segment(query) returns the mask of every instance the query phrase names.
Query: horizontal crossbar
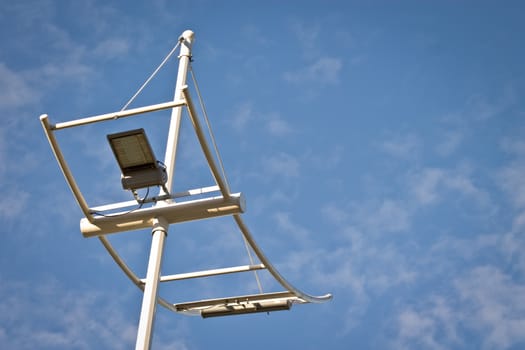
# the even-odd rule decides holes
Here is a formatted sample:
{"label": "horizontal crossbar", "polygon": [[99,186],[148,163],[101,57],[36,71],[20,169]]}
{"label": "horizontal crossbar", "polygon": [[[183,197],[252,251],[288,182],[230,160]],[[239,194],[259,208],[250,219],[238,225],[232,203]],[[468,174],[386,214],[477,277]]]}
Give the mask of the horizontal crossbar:
{"label": "horizontal crossbar", "polygon": [[[214,269],[200,271],[194,272],[177,274],[162,276],[160,278],[160,282],[166,282],[180,280],[213,276],[219,275],[228,274],[258,270],[265,269],[265,266],[262,264],[257,264],[255,265],[245,265],[233,267]],[[146,280],[141,279],[142,283]]]}
{"label": "horizontal crossbar", "polygon": [[226,198],[220,196],[189,201],[172,203],[126,212],[116,213],[104,216],[94,216],[91,221],[86,218],[80,219],[80,227],[82,234],[86,237],[98,236],[106,234],[147,228],[151,228],[155,218],[162,217],[170,224],[227,215],[243,213],[245,210],[245,203],[244,198],[241,193],[235,193]]}
{"label": "horizontal crossbar", "polygon": [[153,105],[126,110],[108,113],[79,119],[65,122],[61,122],[56,124],[52,126],[52,130],[58,130],[83,125],[109,120],[113,120],[125,117],[156,111],[182,106],[186,104],[186,100],[177,100]]}
{"label": "horizontal crossbar", "polygon": [[[219,192],[219,187],[215,185],[201,188],[192,189],[185,191],[175,193],[169,197],[175,199],[197,195],[200,195],[212,192]],[[113,210],[127,208],[137,205],[137,200],[132,200],[110,204],[91,207],[90,209],[93,213]],[[151,197],[152,201],[156,201],[160,199],[155,197]]]}

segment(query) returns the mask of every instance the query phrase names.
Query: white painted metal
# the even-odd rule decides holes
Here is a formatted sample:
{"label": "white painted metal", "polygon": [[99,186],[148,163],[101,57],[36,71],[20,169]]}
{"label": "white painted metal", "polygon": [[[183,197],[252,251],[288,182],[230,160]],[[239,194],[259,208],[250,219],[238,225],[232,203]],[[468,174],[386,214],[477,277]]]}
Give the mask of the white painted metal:
{"label": "white painted metal", "polygon": [[[160,275],[160,270],[164,240],[169,228],[169,221],[163,220],[162,225],[163,231],[153,229],[153,237],[144,293],[136,345],[136,350],[146,350],[150,348],[154,320],[157,300],[157,291]],[[161,189],[160,195],[164,194],[167,195],[172,192],[176,155],[179,137],[181,117],[182,113],[182,106],[173,108],[170,123],[164,163],[166,167],[168,182]],[[195,34],[191,30],[186,30],[179,39],[181,48],[179,59],[179,70],[176,83],[174,101],[180,98],[182,88],[186,83],[187,71],[191,56],[191,45]],[[169,201],[156,203],[155,207],[164,209],[165,205],[169,205]]]}
{"label": "white painted metal", "polygon": [[127,212],[120,212],[103,216],[93,216],[91,220],[84,218],[80,220],[80,230],[85,237],[89,237],[107,234],[142,229],[152,227],[154,218],[158,216],[164,217],[170,224],[233,214],[245,212],[245,202],[244,197],[241,193],[231,194],[227,199],[221,196],[205,198],[182,202],[176,202],[147,208],[143,208]]}
{"label": "white painted metal", "polygon": [[263,264],[255,264],[253,265],[245,265],[233,267],[225,268],[213,269],[201,271],[186,273],[175,274],[171,275],[161,276],[160,282],[165,282],[188,279],[214,276],[228,274],[266,269]]}
{"label": "white painted metal", "polygon": [[79,119],[55,124],[52,128],[54,130],[58,130],[83,125],[104,121],[111,120],[115,120],[120,118],[132,116],[145,113],[178,107],[185,105],[185,100],[175,100],[168,102],[142,107],[99,115]]}
{"label": "white painted metal", "polygon": [[[101,212],[132,207],[137,205],[137,200],[129,200],[131,201],[126,201],[92,207],[89,208],[90,212]],[[219,186],[209,186],[207,187],[187,190],[187,191],[178,192],[170,196],[172,199],[181,198],[198,195],[219,191]],[[152,201],[156,201],[155,197],[152,197]]]}
{"label": "white painted metal", "polygon": [[160,276],[160,271],[165,238],[167,235],[169,224],[164,218],[160,217],[155,219],[154,225],[152,231],[152,241],[145,285],[136,342],[136,350],[146,350],[150,349],[158,294],[158,284]]}
{"label": "white painted metal", "polygon": [[[168,178],[168,182],[166,186],[168,192],[172,193],[173,181],[173,176],[175,169],[175,162],[178,144],[178,138],[180,130],[182,111],[182,106],[173,108],[171,116],[170,125],[168,134],[168,138],[164,163],[166,166]],[[191,48],[194,37],[194,33],[190,30],[186,30],[182,34],[179,40],[181,44],[180,48],[179,65],[175,90],[174,96],[174,100],[178,100],[182,98],[182,90],[186,83],[187,73],[191,58]]]}
{"label": "white painted metal", "polygon": [[[265,293],[249,295],[235,296],[224,298],[209,299],[175,304],[175,308],[179,312],[191,315],[200,315],[206,318],[206,315],[202,312],[215,310],[220,312],[224,315],[231,314],[250,313],[255,311],[250,308],[250,305],[261,304],[271,305],[271,303],[278,303],[287,302],[291,307],[291,304],[301,304],[306,302],[289,291],[282,291],[284,292]],[[230,308],[230,312],[226,309],[224,307]]]}
{"label": "white painted metal", "polygon": [[188,109],[188,113],[191,119],[200,144],[203,151],[207,160],[208,164],[213,176],[217,183],[224,197],[228,197],[230,191],[227,184],[215,162],[215,160],[206,140],[204,133],[200,124],[199,118],[190,96],[187,85],[182,90]]}
{"label": "white painted metal", "polygon": [[205,194],[207,193],[219,191],[219,187],[216,185],[212,186],[204,187],[203,188],[191,189],[187,191],[179,192],[173,194],[171,198],[180,198],[189,196]]}
{"label": "white painted metal", "polygon": [[[109,239],[105,236],[98,236],[101,243],[103,245],[115,262],[122,270],[129,279],[140,289],[144,292],[144,283],[127,265],[110,243]],[[158,296],[157,300],[160,305],[171,311],[176,312],[175,306],[164,299],[162,297]]]}
{"label": "white painted metal", "polygon": [[57,141],[52,130],[52,126],[49,122],[48,115],[44,114],[40,116],[40,120],[43,127],[46,135],[56,159],[66,180],[83,213],[88,220],[92,220],[92,216],[89,210],[89,208],[73,176],[61,151]]}
{"label": "white painted metal", "polygon": [[259,247],[250,233],[248,228],[243,221],[240,215],[234,214],[233,216],[239,228],[251,247],[254,251],[261,262],[265,265],[267,269],[278,282],[286,289],[298,297],[308,302],[315,303],[321,303],[329,300],[333,297],[330,293],[322,296],[312,296],[308,294],[302,292],[287,281],[278,271],[271,263],[266,257],[262,250]]}

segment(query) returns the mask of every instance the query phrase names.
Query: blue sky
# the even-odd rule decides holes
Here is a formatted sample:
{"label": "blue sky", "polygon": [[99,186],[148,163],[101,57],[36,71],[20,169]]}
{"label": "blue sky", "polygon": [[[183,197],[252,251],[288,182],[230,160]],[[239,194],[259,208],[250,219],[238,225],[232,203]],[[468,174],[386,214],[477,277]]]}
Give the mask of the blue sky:
{"label": "blue sky", "polygon": [[[2,240],[0,246],[0,347],[14,349],[129,349],[134,345],[142,295],[117,267],[97,239],[84,239],[77,228],[81,213],[62,176],[37,118],[45,112],[55,122],[119,110],[172,48],[183,31],[190,28],[197,34],[193,49],[194,67],[233,192],[244,192],[248,208],[244,218],[261,247],[288,280],[310,294],[333,293],[334,299],[328,304],[295,306],[292,311],[211,319],[182,316],[158,307],[153,344],[154,349],[265,348],[339,349],[519,349],[525,346],[525,93],[524,5],[519,2],[314,1],[301,2],[181,1],[22,1],[4,3],[0,8],[0,171]],[[119,171],[105,139],[105,134],[144,126],[158,158],[163,156],[170,113],[164,112],[141,118],[59,132],[59,141],[90,204],[132,199],[120,188]],[[230,217],[171,226],[162,271],[167,274],[248,263],[242,240]],[[160,287],[162,296],[173,302],[257,292],[252,275],[221,277]],[[177,191],[212,185],[188,121],[184,119],[175,182]],[[113,235],[109,238],[140,277],[145,274],[150,238],[149,230]],[[171,100],[178,61],[172,59],[131,107]],[[279,289],[268,275],[260,274],[266,291]]]}

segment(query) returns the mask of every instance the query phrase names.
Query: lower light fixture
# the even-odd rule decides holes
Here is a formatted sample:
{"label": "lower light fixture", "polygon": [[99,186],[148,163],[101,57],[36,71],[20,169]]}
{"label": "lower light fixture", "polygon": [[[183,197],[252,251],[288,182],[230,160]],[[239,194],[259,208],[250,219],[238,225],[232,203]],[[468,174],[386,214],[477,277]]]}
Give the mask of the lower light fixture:
{"label": "lower light fixture", "polygon": [[243,303],[239,303],[216,306],[201,310],[201,316],[204,318],[216,317],[234,315],[255,313],[288,310],[291,308],[292,302],[288,300],[280,300],[276,301],[266,301]]}

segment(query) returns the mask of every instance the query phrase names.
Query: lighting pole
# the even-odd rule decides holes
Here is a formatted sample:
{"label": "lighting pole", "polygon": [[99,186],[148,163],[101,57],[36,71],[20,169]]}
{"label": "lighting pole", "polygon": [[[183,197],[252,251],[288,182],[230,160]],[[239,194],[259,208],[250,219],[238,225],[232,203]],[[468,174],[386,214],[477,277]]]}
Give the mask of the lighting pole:
{"label": "lighting pole", "polygon": [[[152,230],[152,241],[144,289],[143,299],[136,341],[136,350],[146,350],[150,349],[156,308],[161,265],[165,239],[168,233],[169,223],[165,218],[156,216]],[[176,106],[172,110],[164,164],[166,165],[166,169],[168,181],[166,184],[166,190],[170,193],[172,192],[174,169],[179,135],[182,110],[182,106]],[[191,57],[191,47],[195,33],[189,30],[185,30],[179,39],[181,44],[179,60],[179,67],[175,89],[174,100],[180,99],[182,95],[182,89],[186,84],[187,73]],[[161,206],[167,204],[163,201],[159,201],[156,205]],[[160,191],[165,192],[164,188]]]}

